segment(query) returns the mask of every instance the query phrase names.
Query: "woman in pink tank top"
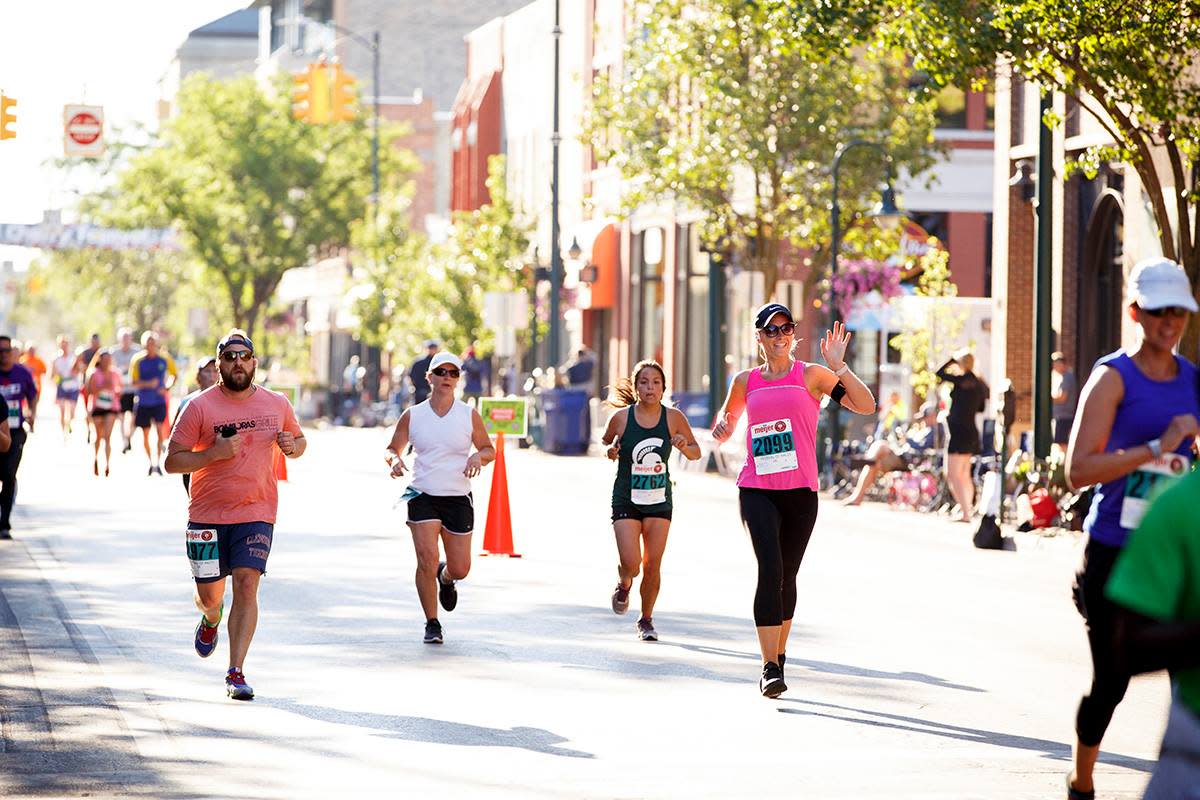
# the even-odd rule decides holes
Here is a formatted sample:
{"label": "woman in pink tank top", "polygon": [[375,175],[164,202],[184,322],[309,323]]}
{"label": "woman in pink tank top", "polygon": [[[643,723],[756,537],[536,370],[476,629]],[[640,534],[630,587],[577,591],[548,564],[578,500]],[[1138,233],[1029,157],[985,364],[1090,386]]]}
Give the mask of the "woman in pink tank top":
{"label": "woman in pink tank top", "polygon": [[850,335],[840,322],[821,341],[821,350],[828,367],[792,360],[795,325],[787,306],[770,302],[757,311],[755,325],[764,364],[736,375],[711,435],[720,443],[728,440],[740,414],[747,413],[747,457],[738,479],[740,515],[752,542],[758,564],[758,583],[754,604],[755,623],[764,664],[760,684],[761,694],[773,699],[786,690],[783,671],[787,641],[796,604],[796,576],[815,523],[817,507],[816,429],[821,399],[825,394],[855,413],[874,414],[875,397],[844,361]]}

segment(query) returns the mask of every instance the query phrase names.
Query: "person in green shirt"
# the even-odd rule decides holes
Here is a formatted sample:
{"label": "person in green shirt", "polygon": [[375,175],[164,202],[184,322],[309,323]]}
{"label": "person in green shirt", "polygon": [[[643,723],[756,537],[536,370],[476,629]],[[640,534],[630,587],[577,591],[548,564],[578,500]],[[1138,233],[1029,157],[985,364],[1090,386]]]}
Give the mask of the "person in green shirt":
{"label": "person in green shirt", "polygon": [[1168,798],[1200,798],[1200,517],[1194,512],[1200,496],[1200,470],[1175,481],[1155,499],[1118,559],[1106,588],[1106,596],[1120,607],[1116,628],[1116,647],[1120,667],[1129,675],[1164,669],[1170,669],[1174,691],[1169,720],[1157,765],[1143,797],[1147,800],[1164,800]]}

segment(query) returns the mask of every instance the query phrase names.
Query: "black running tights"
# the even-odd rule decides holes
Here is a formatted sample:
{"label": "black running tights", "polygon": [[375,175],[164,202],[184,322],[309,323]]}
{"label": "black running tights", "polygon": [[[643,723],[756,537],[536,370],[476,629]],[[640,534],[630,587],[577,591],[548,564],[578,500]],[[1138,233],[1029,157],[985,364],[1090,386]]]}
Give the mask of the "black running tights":
{"label": "black running tights", "polygon": [[770,490],[742,487],[739,491],[739,505],[743,524],[750,537],[758,563],[758,580],[754,603],[754,619],[757,627],[780,626],[783,621],[792,619],[797,601],[796,577],[815,523],[817,511],[817,494],[811,489]]}
{"label": "black running tights", "polygon": [[1093,682],[1089,693],[1080,701],[1076,721],[1076,731],[1080,742],[1088,746],[1099,746],[1115,710],[1125,695],[1130,678],[1116,668],[1115,643],[1116,605],[1104,595],[1104,590],[1121,548],[1092,540],[1086,545],[1082,569],[1077,574],[1074,590],[1076,606],[1085,619],[1094,672]]}

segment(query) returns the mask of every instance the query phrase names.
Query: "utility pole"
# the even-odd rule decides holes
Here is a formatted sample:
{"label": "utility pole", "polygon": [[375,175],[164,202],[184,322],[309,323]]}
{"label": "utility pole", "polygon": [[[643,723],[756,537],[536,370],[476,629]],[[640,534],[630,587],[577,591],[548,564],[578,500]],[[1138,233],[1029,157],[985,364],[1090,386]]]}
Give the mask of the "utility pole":
{"label": "utility pole", "polygon": [[1034,391],[1033,395],[1034,453],[1037,458],[1046,458],[1050,455],[1052,410],[1050,381],[1052,276],[1053,164],[1053,132],[1046,122],[1046,116],[1052,110],[1053,94],[1048,92],[1041,97],[1037,169],[1035,289],[1034,304]]}
{"label": "utility pole", "polygon": [[560,358],[560,342],[561,320],[560,300],[563,268],[560,242],[559,219],[559,152],[561,137],[559,129],[560,61],[560,44],[562,33],[560,25],[560,0],[555,0],[555,18],[552,33],[554,44],[552,163],[551,250],[549,328],[547,361],[549,366],[557,366]]}

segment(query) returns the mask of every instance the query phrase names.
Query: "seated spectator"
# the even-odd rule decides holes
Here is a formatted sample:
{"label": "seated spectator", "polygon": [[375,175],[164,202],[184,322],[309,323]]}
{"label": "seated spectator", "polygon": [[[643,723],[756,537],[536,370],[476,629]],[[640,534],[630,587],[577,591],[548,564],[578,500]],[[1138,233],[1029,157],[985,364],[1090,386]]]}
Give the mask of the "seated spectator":
{"label": "seated spectator", "polygon": [[865,453],[869,463],[861,470],[855,490],[846,501],[846,505],[859,505],[880,473],[906,469],[908,465],[907,456],[936,449],[941,445],[940,424],[937,419],[937,405],[931,402],[921,407],[919,419],[909,428],[903,440],[898,443],[892,443],[885,439],[876,440]]}

